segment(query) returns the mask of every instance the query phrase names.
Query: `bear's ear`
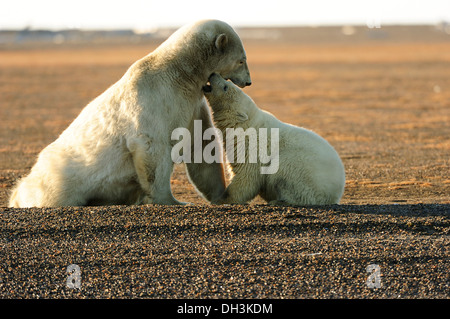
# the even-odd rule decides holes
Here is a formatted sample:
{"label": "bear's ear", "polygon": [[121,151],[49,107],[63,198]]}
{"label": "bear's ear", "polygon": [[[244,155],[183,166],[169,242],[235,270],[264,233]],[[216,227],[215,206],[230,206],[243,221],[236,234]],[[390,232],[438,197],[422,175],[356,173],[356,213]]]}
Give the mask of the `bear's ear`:
{"label": "bear's ear", "polygon": [[248,120],[248,115],[246,113],[242,112],[238,112],[237,115],[237,119],[238,123],[240,123],[244,122]]}
{"label": "bear's ear", "polygon": [[216,38],[215,42],[215,45],[217,49],[221,52],[224,52],[226,46],[228,42],[228,38],[226,34],[221,34]]}

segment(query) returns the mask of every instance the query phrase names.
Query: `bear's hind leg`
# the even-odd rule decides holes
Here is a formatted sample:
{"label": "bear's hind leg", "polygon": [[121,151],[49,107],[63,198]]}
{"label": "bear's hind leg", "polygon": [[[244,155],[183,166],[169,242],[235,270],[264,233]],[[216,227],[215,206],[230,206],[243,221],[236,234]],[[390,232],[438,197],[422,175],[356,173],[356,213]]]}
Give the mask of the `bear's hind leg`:
{"label": "bear's hind leg", "polygon": [[171,189],[170,180],[173,167],[173,163],[170,156],[170,147],[159,143],[152,143],[151,139],[140,136],[130,141],[128,146],[132,154],[134,165],[140,186],[145,194],[142,201],[142,204],[182,205],[186,203],[180,202],[174,198]]}

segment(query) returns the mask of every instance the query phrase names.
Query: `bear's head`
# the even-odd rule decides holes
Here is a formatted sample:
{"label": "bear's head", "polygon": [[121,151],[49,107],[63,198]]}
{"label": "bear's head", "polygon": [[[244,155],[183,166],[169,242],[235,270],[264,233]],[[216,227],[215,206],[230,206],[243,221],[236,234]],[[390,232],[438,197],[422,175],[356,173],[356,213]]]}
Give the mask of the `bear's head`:
{"label": "bear's head", "polygon": [[229,81],[228,81],[220,75],[214,72],[209,78],[208,82],[203,88],[204,94],[208,101],[213,102],[214,106],[223,101],[224,106],[228,105],[236,99],[236,94],[239,89]]}
{"label": "bear's head", "polygon": [[233,114],[233,116],[237,122],[242,122],[248,119],[248,115],[247,114],[249,110],[254,104],[253,100],[233,83],[225,79],[219,74],[214,73],[210,76],[208,84],[203,87],[204,94],[209,104],[215,113],[224,113]]}
{"label": "bear's head", "polygon": [[214,43],[219,55],[219,61],[215,70],[214,71],[219,74],[225,79],[230,80],[241,88],[252,84],[250,76],[249,67],[248,69],[246,54],[241,41],[237,34],[234,32],[222,33],[217,36]]}
{"label": "bear's head", "polygon": [[[247,61],[246,53],[240,38],[233,28],[225,22],[218,20],[201,20],[190,25],[186,25],[175,33],[172,37],[175,44],[188,50],[201,60],[196,63],[201,63],[201,68],[205,68],[206,78],[213,73],[217,73],[226,79],[230,80],[241,88],[251,85],[251,79]],[[194,66],[197,70],[200,66]]]}

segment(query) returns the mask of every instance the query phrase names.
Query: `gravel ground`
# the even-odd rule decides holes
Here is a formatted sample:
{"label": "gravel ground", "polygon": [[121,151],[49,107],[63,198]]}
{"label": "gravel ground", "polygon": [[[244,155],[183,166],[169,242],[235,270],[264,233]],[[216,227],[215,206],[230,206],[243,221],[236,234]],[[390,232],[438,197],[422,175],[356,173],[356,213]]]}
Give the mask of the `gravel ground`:
{"label": "gravel ground", "polygon": [[[413,205],[341,205],[318,207],[273,207],[265,205],[231,206],[194,205],[190,206],[136,206],[78,207],[47,209],[0,209],[0,298],[278,298],[449,298],[450,204],[418,204]],[[381,288],[369,288],[366,282],[369,276],[376,277],[375,283],[380,283]],[[67,269],[72,263],[79,267],[80,273],[68,274]],[[380,267],[372,275],[366,271],[371,263]],[[67,281],[69,277],[76,278],[72,283],[80,288],[68,288]]]}

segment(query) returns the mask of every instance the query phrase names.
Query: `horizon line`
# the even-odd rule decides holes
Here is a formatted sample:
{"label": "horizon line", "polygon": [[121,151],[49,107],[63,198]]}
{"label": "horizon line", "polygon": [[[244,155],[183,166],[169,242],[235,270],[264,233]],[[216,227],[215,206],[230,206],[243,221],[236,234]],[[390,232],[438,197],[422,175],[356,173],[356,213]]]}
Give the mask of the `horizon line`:
{"label": "horizon line", "polygon": [[[403,22],[381,23],[377,26],[369,25],[369,23],[320,23],[314,24],[310,23],[286,24],[234,24],[232,28],[237,28],[242,29],[249,28],[310,28],[333,27],[342,27],[346,26],[359,27],[363,27],[371,29],[387,27],[406,26],[428,26],[433,27],[441,25],[450,25],[450,22],[444,20],[437,22]],[[151,27],[93,27],[41,27],[29,25],[29,26],[11,28],[9,27],[0,27],[0,31],[49,31],[53,32],[64,31],[126,31],[133,31],[140,30],[149,32],[152,30],[156,31],[163,30],[177,29],[184,25],[170,25]]]}

